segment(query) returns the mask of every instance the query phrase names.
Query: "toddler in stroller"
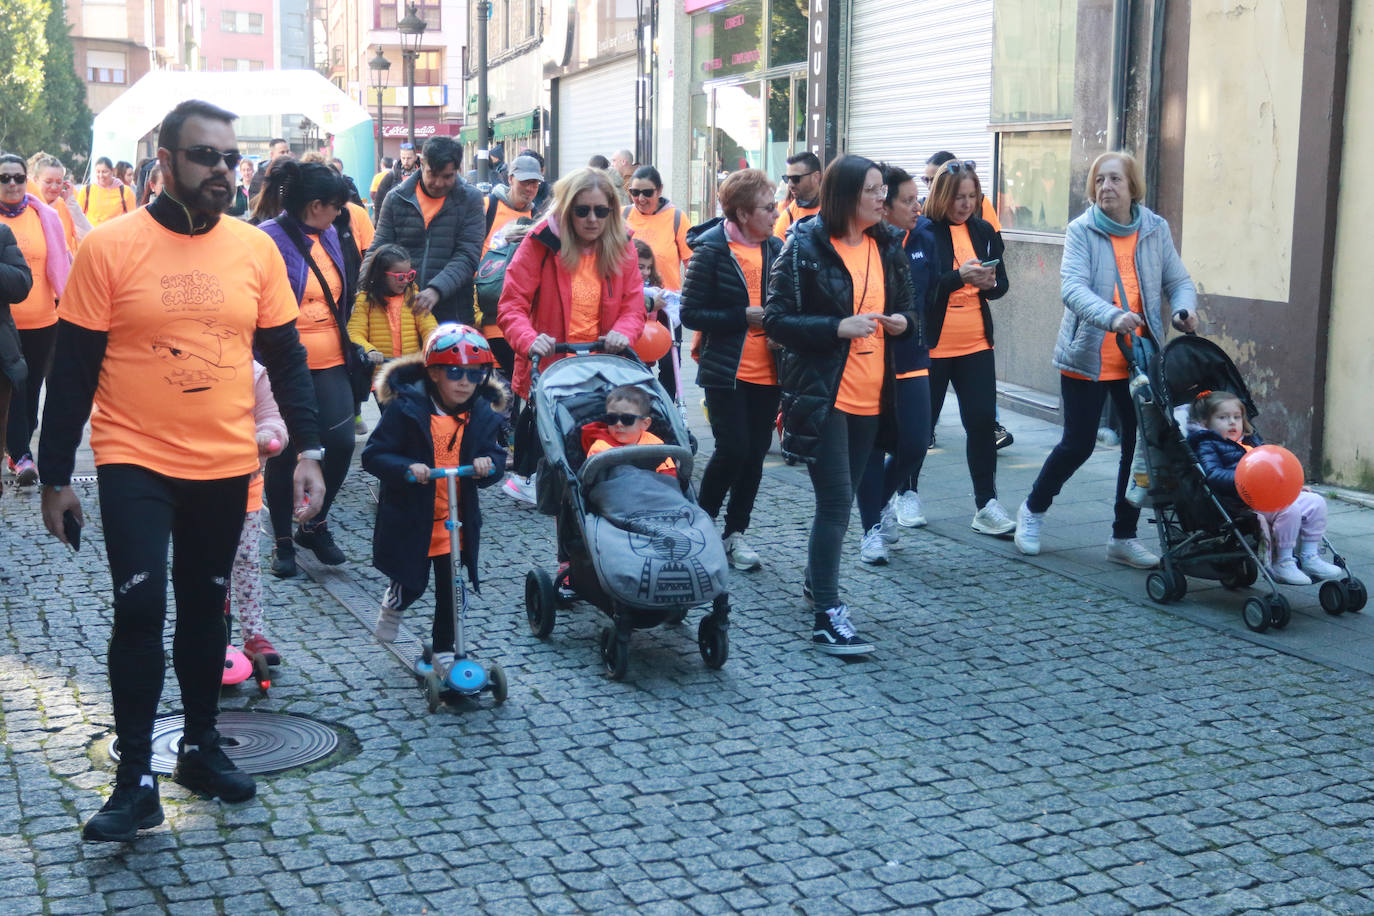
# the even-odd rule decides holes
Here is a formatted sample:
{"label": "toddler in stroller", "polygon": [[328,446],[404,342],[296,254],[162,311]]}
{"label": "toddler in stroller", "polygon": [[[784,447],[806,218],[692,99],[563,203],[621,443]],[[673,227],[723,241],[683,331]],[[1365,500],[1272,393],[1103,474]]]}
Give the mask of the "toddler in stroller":
{"label": "toddler in stroller", "polygon": [[[721,668],[728,654],[728,565],[721,540],[708,515],[697,506],[691,482],[692,458],[687,432],[674,403],[649,369],[636,359],[600,354],[558,361],[541,374],[533,363],[531,398],[542,456],[537,473],[537,508],[556,518],[561,566],[556,579],[536,567],[526,577],[526,611],[532,633],[543,640],[552,633],[557,609],[576,597],[591,603],[611,619],[600,635],[601,657],[611,678],[624,678],[631,631],[682,620],[691,607],[712,604],[698,626],[698,647],[708,667]],[[588,352],[596,344],[560,344],[557,352]]]}

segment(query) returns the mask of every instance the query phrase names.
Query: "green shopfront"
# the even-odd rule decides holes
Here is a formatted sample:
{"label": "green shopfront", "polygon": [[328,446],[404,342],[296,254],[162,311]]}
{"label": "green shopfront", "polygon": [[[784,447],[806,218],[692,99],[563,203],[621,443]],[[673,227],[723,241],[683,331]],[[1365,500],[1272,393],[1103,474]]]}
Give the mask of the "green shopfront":
{"label": "green shopfront", "polygon": [[785,172],[785,158],[805,148],[807,81],[805,66],[807,50],[808,0],[684,0],[691,31],[689,215],[697,223],[716,213],[715,196],[718,183],[731,172],[744,168],[761,168],[776,179]]}

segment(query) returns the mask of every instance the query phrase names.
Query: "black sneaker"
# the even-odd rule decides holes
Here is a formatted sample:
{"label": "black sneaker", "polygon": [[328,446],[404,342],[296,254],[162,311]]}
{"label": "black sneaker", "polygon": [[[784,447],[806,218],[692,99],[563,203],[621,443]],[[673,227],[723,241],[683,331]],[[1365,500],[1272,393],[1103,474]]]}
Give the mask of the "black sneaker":
{"label": "black sneaker", "polygon": [[248,800],[255,795],[256,786],[252,777],[238,768],[223,751],[216,736],[198,746],[196,750],[180,750],[173,774],[173,780],[199,795],[213,798],[217,797],[226,802],[239,802]]}
{"label": "black sneaker", "polygon": [[295,541],[300,547],[313,551],[317,559],[325,565],[334,566],[342,565],[346,560],[345,556],[335,543],[324,522],[310,528],[303,526],[298,527],[295,534]]}
{"label": "black sneaker", "polygon": [[290,538],[277,538],[271,564],[271,572],[279,578],[288,578],[296,576],[298,572],[295,556],[295,546]]}
{"label": "black sneaker", "polygon": [[164,815],[156,785],[150,787],[134,782],[117,784],[110,798],[100,810],[87,821],[83,829],[83,839],[88,841],[127,842],[134,840],[138,830],[156,827],[164,822]]}
{"label": "black sneaker", "polygon": [[1015,440],[1013,435],[998,422],[994,427],[994,436],[995,448],[999,450],[1009,446],[1013,444]]}
{"label": "black sneaker", "polygon": [[815,616],[815,627],[813,633],[813,645],[822,652],[834,655],[858,655],[869,654],[874,651],[874,646],[861,639],[855,631],[849,618],[847,606],[841,605],[823,612],[817,612]]}

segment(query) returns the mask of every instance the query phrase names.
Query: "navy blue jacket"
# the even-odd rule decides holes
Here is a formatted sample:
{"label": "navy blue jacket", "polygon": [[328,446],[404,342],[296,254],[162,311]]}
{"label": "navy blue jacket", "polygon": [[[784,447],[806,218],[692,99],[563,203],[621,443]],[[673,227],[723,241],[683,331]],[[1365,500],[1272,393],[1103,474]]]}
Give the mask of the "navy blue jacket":
{"label": "navy blue jacket", "polygon": [[927,323],[925,306],[928,289],[935,284],[939,273],[936,266],[936,242],[933,223],[925,217],[918,217],[917,223],[904,239],[903,248],[907,255],[917,323],[916,332],[908,337],[892,339],[888,345],[892,350],[894,372],[898,375],[931,367],[926,329]]}
{"label": "navy blue jacket", "polygon": [[[1240,497],[1235,484],[1235,473],[1237,465],[1247,452],[1241,444],[1225,438],[1210,429],[1195,427],[1188,432],[1188,442],[1194,451],[1206,476],[1207,483],[1217,495],[1239,501]],[[1264,443],[1257,433],[1243,436],[1242,441],[1253,448]]]}
{"label": "navy blue jacket", "polygon": [[[405,480],[409,466],[417,462],[433,467],[434,453],[430,419],[434,408],[425,385],[424,368],[419,354],[386,363],[377,377],[378,400],[383,404],[382,416],[362,452],[362,467],[381,481],[373,541],[373,562],[376,569],[408,589],[423,592],[429,579],[428,552],[432,530],[437,482],[421,485]],[[481,520],[477,489],[495,484],[502,479],[507,454],[501,435],[506,394],[500,383],[489,381],[470,407],[460,449],[460,464],[468,465],[477,457],[488,456],[494,463],[494,473],[485,478],[459,478],[459,516],[462,527],[462,560],[475,590],[478,586],[478,562]]]}

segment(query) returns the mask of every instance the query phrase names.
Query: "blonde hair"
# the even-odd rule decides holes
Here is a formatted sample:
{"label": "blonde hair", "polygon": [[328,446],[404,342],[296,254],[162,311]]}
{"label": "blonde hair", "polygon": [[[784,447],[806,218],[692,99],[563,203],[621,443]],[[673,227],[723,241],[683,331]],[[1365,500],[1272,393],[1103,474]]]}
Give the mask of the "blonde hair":
{"label": "blonde hair", "polygon": [[597,272],[602,278],[610,278],[619,272],[629,240],[617,194],[607,171],[589,167],[573,170],[554,184],[550,219],[557,222],[561,244],[559,256],[565,268],[571,272],[576,270],[586,245],[576,234],[573,224],[572,208],[577,196],[585,191],[600,190],[606,198],[609,210],[602,233],[591,247],[596,256]]}
{"label": "blonde hair", "polygon": [[57,168],[63,171],[65,177],[65,166],[57,157],[42,151],[33,154],[27,161],[27,175],[36,181],[39,173],[45,168]]}
{"label": "blonde hair", "polygon": [[326,165],[330,165],[329,160],[322,151],[317,150],[313,150],[304,153],[297,157],[300,162],[307,163],[316,163]]}
{"label": "blonde hair", "polygon": [[1253,434],[1247,411],[1243,400],[1235,394],[1227,391],[1206,391],[1195,398],[1189,409],[1189,417],[1191,421],[1205,427],[1222,406],[1232,401],[1238,402],[1241,406],[1242,424],[1243,434],[1248,435]]}
{"label": "blonde hair", "polygon": [[[982,200],[981,183],[975,170],[966,168],[961,160],[953,159],[939,166],[925,206],[924,215],[935,222],[947,222],[962,183],[966,179],[972,180],[979,204]],[[982,218],[976,203],[974,213],[970,216]],[[951,166],[956,167],[954,171],[949,170]]]}
{"label": "blonde hair", "polygon": [[1146,189],[1145,183],[1136,159],[1129,153],[1122,151],[1110,151],[1099,155],[1093,162],[1087,177],[1086,196],[1089,201],[1096,203],[1096,180],[1101,167],[1108,161],[1115,159],[1121,162],[1127,179],[1130,196],[1133,203],[1139,203],[1144,200]]}

